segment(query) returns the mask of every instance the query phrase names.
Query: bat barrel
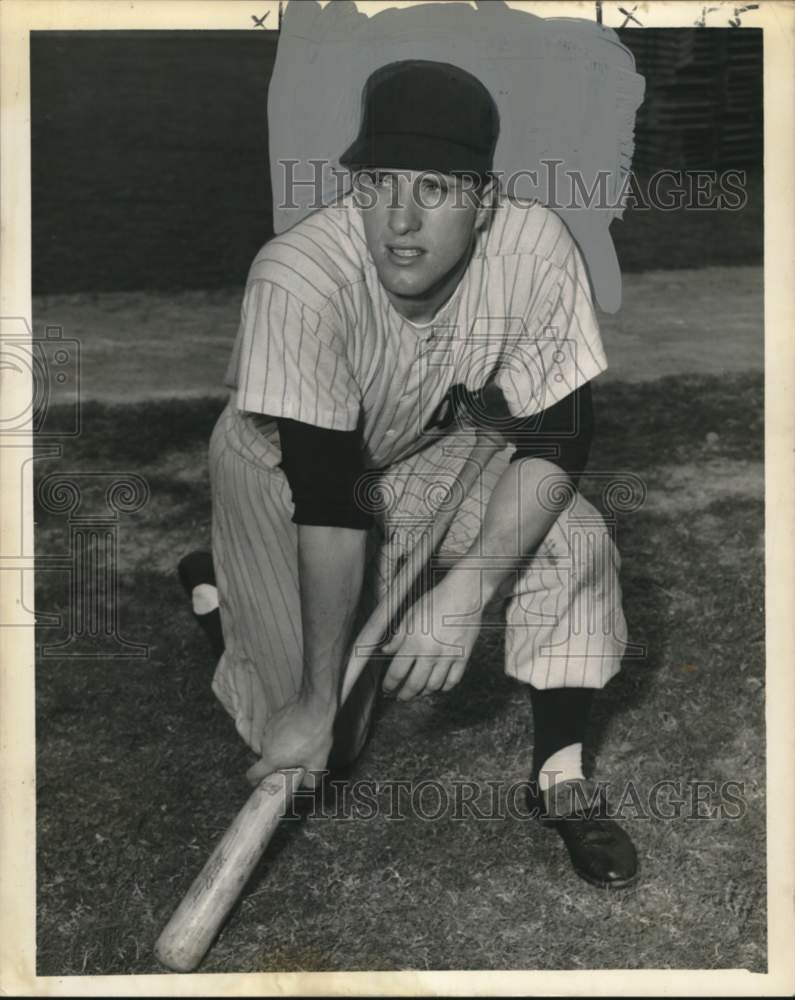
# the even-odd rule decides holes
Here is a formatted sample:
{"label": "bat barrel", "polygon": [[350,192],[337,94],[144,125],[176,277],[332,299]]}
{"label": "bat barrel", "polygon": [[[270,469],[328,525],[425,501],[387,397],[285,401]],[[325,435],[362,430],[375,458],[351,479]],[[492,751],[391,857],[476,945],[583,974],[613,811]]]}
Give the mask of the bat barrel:
{"label": "bat barrel", "polygon": [[268,775],[256,788],[218,844],[207,862],[158,938],[155,948],[156,957],[166,967],[179,972],[192,972],[202,960],[261,857],[303,776],[301,768]]}

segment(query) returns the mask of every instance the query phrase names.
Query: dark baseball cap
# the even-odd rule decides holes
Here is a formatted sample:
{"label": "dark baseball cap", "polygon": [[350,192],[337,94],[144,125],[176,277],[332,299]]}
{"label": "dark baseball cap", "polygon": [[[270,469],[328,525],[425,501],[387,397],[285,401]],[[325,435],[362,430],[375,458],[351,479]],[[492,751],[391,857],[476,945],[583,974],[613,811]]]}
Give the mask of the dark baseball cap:
{"label": "dark baseball cap", "polygon": [[447,174],[486,175],[492,166],[493,155],[499,132],[499,115],[495,102],[486,87],[474,76],[454,65],[434,61],[406,60],[385,65],[373,73],[366,82],[363,93],[361,126],[358,137],[340,158],[340,162],[351,169],[393,168],[419,171],[432,170]]}

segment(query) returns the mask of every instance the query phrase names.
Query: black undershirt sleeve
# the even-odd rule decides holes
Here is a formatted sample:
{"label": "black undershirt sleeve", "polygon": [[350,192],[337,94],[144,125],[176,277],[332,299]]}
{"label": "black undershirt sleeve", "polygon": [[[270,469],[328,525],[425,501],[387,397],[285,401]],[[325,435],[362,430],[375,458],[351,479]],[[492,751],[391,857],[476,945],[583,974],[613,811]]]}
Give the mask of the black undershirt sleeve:
{"label": "black undershirt sleeve", "polygon": [[294,506],[292,521],[297,524],[342,527],[365,530],[372,526],[373,517],[359,508],[355,498],[356,481],[364,470],[361,434],[359,430],[349,431],[330,430],[286,418],[277,418],[282,454],[281,466],[291,487]]}
{"label": "black undershirt sleeve", "polygon": [[517,447],[511,458],[511,462],[524,457],[536,457],[543,458],[558,466],[570,476],[575,487],[587,465],[593,434],[593,413],[591,383],[585,383],[567,397],[536,415],[516,422],[510,429],[509,437]]}
{"label": "black undershirt sleeve", "polygon": [[[281,466],[291,487],[294,506],[293,522],[298,524],[343,527],[366,530],[372,526],[373,518],[356,504],[356,481],[364,470],[361,432],[331,430],[284,418],[277,418],[282,454]],[[591,385],[586,383],[564,399],[534,416],[513,421],[505,430],[506,437],[517,446],[509,461],[527,457],[543,458],[558,466],[569,475],[576,487],[587,464],[593,433],[593,415]]]}

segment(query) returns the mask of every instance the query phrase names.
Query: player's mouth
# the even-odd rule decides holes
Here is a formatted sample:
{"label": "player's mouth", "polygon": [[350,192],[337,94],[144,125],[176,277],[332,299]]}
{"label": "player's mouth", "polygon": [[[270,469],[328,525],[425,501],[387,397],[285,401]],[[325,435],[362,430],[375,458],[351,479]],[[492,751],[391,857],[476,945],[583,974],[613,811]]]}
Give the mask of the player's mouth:
{"label": "player's mouth", "polygon": [[402,266],[413,264],[424,255],[424,251],[420,247],[407,246],[387,245],[388,256],[392,262]]}

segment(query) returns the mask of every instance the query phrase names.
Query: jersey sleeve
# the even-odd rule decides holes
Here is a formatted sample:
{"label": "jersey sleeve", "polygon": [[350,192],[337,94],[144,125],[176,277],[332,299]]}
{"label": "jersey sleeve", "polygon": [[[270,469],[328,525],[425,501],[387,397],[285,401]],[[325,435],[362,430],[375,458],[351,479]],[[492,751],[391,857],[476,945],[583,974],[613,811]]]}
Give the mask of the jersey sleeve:
{"label": "jersey sleeve", "polygon": [[521,263],[528,271],[526,296],[530,300],[526,305],[520,301],[512,303],[513,316],[521,316],[518,334],[512,338],[495,376],[496,383],[502,390],[511,413],[516,417],[533,416],[559,402],[606,369],[607,364],[585,266],[575,243],[561,222],[562,239],[568,243],[568,252],[561,265],[529,260]]}
{"label": "jersey sleeve", "polygon": [[331,323],[284,288],[268,280],[256,279],[247,285],[236,346],[236,363],[237,405],[239,409],[290,419],[332,430],[352,431],[357,425],[360,406],[360,395],[345,354],[343,339]]}

